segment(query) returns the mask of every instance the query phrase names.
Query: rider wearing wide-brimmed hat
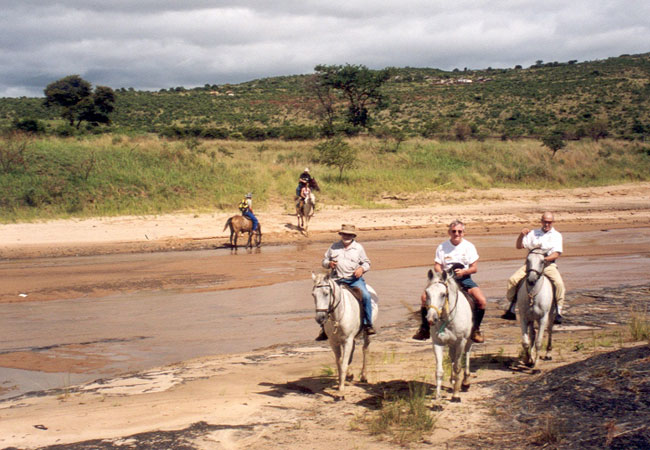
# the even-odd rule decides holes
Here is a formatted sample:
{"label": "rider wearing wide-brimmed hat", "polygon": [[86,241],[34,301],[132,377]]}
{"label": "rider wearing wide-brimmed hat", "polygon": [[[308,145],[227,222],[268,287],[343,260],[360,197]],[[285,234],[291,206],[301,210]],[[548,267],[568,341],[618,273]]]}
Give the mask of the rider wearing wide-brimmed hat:
{"label": "rider wearing wide-brimmed hat", "polygon": [[[336,275],[336,281],[341,284],[345,284],[351,287],[359,288],[362,294],[363,307],[364,311],[363,325],[368,335],[377,334],[372,323],[372,299],[362,275],[370,269],[370,261],[365,252],[363,246],[356,241],[357,231],[355,225],[343,224],[338,233],[341,239],[330,246],[326,252],[322,261],[322,266],[332,270]],[[327,336],[321,328],[321,333],[315,340],[326,340]]]}

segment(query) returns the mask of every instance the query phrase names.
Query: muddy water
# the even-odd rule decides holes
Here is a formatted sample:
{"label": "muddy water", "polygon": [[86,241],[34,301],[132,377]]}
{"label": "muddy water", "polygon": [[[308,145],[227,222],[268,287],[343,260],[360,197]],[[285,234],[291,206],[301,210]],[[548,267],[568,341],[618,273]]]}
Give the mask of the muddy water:
{"label": "muddy water", "polygon": [[[56,388],[207,355],[242,352],[286,342],[303,342],[310,346],[318,330],[313,318],[313,306],[308,268],[300,262],[301,279],[258,287],[200,292],[162,290],[94,298],[0,304],[0,398],[10,398],[26,392]],[[612,286],[644,284],[650,280],[650,227],[604,231],[565,233],[565,255],[559,263],[569,291]],[[417,306],[428,268],[417,255],[431,255],[440,238],[364,242],[367,252],[376,264],[365,278],[380,294],[379,328],[405,320]],[[476,279],[490,299],[486,328],[496,317],[507,277],[521,264],[524,253],[512,250],[514,240],[512,235],[487,235],[470,238],[482,254]],[[326,246],[307,246],[288,246],[262,249],[262,254],[214,255],[227,261],[246,258],[248,269],[238,276],[244,278],[288,272],[297,253],[315,259],[312,268],[317,268]],[[263,265],[255,265],[256,257],[264,261]],[[131,256],[120,255],[120,262]],[[110,260],[112,256],[96,257]]]}

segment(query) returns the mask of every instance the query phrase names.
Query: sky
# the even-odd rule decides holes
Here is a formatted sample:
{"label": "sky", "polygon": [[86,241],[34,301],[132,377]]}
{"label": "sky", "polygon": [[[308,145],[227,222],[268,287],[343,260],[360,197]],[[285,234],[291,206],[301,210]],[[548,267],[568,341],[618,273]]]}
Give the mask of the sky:
{"label": "sky", "polygon": [[527,67],[539,60],[546,62],[586,61],[650,51],[650,2],[633,0],[326,0],[210,0],[0,0],[0,97],[42,97],[46,85],[68,75],[77,74],[94,85],[151,90],[181,86],[188,88],[210,84],[238,83],[266,77],[312,73],[317,64],[361,64],[373,69],[389,67],[427,67],[447,70],[460,69],[510,68],[519,65]]}

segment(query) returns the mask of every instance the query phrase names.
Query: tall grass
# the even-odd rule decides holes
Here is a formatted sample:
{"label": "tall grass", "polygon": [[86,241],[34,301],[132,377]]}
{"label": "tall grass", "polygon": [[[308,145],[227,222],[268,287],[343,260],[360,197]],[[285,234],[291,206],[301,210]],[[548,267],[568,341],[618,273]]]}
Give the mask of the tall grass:
{"label": "tall grass", "polygon": [[[243,194],[253,192],[256,209],[279,204],[290,209],[298,175],[308,166],[321,184],[320,203],[363,207],[386,207],[383,197],[394,196],[425,202],[427,193],[474,188],[553,188],[604,185],[650,179],[650,150],[641,144],[622,141],[572,142],[552,159],[550,151],[534,140],[510,142],[495,141],[449,142],[415,139],[402,143],[398,152],[387,151],[384,141],[370,138],[354,138],[348,142],[358,150],[359,159],[355,167],[345,171],[339,180],[338,169],[314,163],[316,141],[290,142],[201,141],[196,139],[169,141],[152,136],[103,135],[78,138],[37,138],[29,141],[21,163],[11,162],[0,167],[0,221],[20,221],[50,218],[132,214],[155,214],[186,210],[197,211],[234,209]],[[0,159],[9,146],[8,137],[0,140]]]}
{"label": "tall grass", "polygon": [[643,310],[640,308],[633,309],[630,316],[629,330],[631,336],[634,341],[640,341],[647,340],[650,344],[650,318],[647,314],[647,305]]}
{"label": "tall grass", "polygon": [[369,424],[370,434],[385,435],[400,445],[405,445],[412,442],[421,440],[425,434],[434,429],[435,420],[427,405],[426,394],[427,389],[425,383],[410,382],[408,395],[386,395],[377,414],[372,418]]}

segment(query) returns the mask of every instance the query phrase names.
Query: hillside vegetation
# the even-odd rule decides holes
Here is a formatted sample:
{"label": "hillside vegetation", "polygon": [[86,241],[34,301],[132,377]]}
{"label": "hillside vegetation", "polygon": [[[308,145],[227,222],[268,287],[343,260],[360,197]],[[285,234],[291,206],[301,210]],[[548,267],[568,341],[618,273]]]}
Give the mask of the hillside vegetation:
{"label": "hillside vegetation", "polygon": [[600,185],[650,180],[650,146],[641,143],[606,139],[596,142],[589,140],[571,142],[555,156],[537,140],[502,141],[495,140],[459,142],[413,139],[403,142],[398,151],[384,140],[367,137],[350,138],[347,142],[357,153],[357,164],[340,175],[338,169],[314,162],[318,156],[313,141],[297,142],[270,141],[259,143],[225,140],[168,140],[153,136],[135,136],[105,135],[72,138],[11,136],[0,141],[0,222],[21,221],[47,218],[166,213],[176,211],[236,210],[236,206],[245,192],[253,191],[256,209],[279,204],[291,213],[297,178],[305,166],[309,166],[321,185],[320,204],[338,204],[370,208],[426,203],[428,192],[498,187],[551,188]]}
{"label": "hillside vegetation", "polygon": [[[372,130],[379,135],[398,132],[410,137],[465,138],[540,136],[552,128],[562,130],[567,138],[579,138],[601,132],[615,138],[638,139],[650,137],[650,53],[638,55],[625,55],[598,61],[558,63],[539,63],[529,68],[442,71],[428,68],[395,68],[382,88],[385,104],[381,110],[373,112]],[[261,79],[235,85],[208,84],[199,88],[189,89],[178,87],[152,92],[122,88],[116,89],[116,103],[109,132],[151,132],[174,137],[190,135],[203,137],[257,140],[281,138],[288,140],[319,137],[320,123],[315,114],[317,100],[309,88],[309,74]],[[62,134],[73,134],[59,119],[55,110],[44,109],[42,98],[2,98],[0,102],[0,126],[8,127],[18,120],[30,119],[42,121],[47,129]]]}

